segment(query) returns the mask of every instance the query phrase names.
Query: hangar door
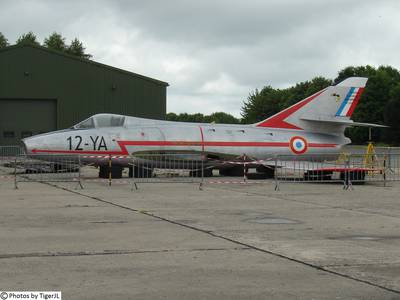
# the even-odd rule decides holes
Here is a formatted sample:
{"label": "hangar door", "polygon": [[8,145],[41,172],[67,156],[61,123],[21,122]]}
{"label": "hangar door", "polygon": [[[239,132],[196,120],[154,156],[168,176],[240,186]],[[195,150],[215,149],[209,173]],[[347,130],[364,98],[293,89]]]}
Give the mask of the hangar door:
{"label": "hangar door", "polygon": [[26,137],[37,134],[55,130],[57,129],[57,103],[55,99],[0,99],[0,145],[20,145],[20,139]]}

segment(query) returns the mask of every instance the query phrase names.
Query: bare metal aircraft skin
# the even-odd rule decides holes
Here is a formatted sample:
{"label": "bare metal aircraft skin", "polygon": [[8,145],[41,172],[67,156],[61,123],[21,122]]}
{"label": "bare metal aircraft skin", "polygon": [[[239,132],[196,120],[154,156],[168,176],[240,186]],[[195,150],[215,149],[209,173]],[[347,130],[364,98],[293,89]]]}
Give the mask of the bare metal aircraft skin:
{"label": "bare metal aircraft skin", "polygon": [[123,166],[128,166],[129,156],[141,153],[165,154],[170,153],[198,153],[197,159],[203,159],[230,160],[242,157],[250,157],[255,160],[269,159],[278,155],[286,155],[298,158],[306,154],[326,154],[339,153],[342,146],[352,142],[344,134],[345,127],[354,126],[380,126],[372,124],[356,123],[350,119],[367,82],[367,78],[357,77],[351,77],[334,86],[329,87],[320,91],[267,119],[256,124],[246,125],[188,123],[155,120],[111,114],[97,114],[68,129],[52,132],[31,137],[23,140],[28,154],[46,157],[50,154],[67,155],[79,155],[82,162],[104,164],[104,158],[111,156]]}

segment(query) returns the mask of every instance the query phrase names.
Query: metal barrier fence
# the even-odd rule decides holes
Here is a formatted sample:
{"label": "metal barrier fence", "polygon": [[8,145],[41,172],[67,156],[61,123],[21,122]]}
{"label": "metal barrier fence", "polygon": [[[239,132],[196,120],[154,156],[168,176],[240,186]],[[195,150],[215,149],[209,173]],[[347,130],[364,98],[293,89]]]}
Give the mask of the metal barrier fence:
{"label": "metal barrier fence", "polygon": [[375,183],[380,182],[384,184],[393,181],[400,181],[400,154],[387,154],[381,153],[379,154],[364,154],[326,155],[303,155],[293,160],[293,156],[277,156],[275,162],[275,189],[279,189],[279,184],[285,182],[300,183],[311,182],[315,183],[322,182],[338,182],[343,183],[344,188],[351,188],[353,183],[358,184],[373,182]]}
{"label": "metal barrier fence", "polygon": [[81,181],[81,167],[80,156],[50,155],[45,156],[41,155],[36,157],[36,155],[30,155],[29,157],[25,155],[16,156],[14,163],[15,188],[18,188],[18,183],[23,182],[76,182],[82,189],[83,187]]}
{"label": "metal barrier fence", "polygon": [[2,165],[6,165],[7,167],[7,164],[15,160],[15,157],[22,155],[25,153],[23,148],[19,146],[0,146],[0,164]]}
{"label": "metal barrier fence", "polygon": [[23,147],[21,147],[16,145],[12,145],[10,146],[0,146],[0,158],[13,157],[24,154],[25,153]]}
{"label": "metal barrier fence", "polygon": [[[16,189],[19,182],[75,182],[82,187],[82,181],[89,180],[108,182],[110,186],[112,181],[129,184],[134,188],[138,189],[138,184],[145,183],[197,183],[201,189],[203,185],[211,182],[228,183],[238,183],[237,179],[230,178],[234,172],[219,172],[220,176],[206,182],[205,177],[215,176],[218,171],[214,171],[210,161],[203,161],[201,154],[176,153],[172,154],[139,154],[129,157],[129,177],[121,180],[112,178],[115,171],[119,172],[119,179],[125,165],[120,165],[118,160],[109,159],[109,170],[104,164],[107,160],[102,159],[103,165],[100,169],[82,163],[88,163],[83,156],[53,155],[28,155],[15,156],[8,169],[13,171]],[[324,154],[318,155],[285,156],[279,155],[272,159],[260,161],[235,162],[234,166],[245,169],[240,179],[243,183],[257,182],[252,179],[259,179],[257,183],[262,183],[261,178],[272,178],[275,182],[275,189],[279,189],[279,185],[286,182],[295,183],[323,183],[333,182],[342,183],[344,188],[351,188],[352,184],[371,183],[386,183],[394,181],[400,181],[400,154],[382,153],[378,154],[370,154],[328,155]],[[257,164],[265,164],[269,167],[257,168],[257,173],[247,173],[246,166],[250,166],[254,169]],[[97,179],[98,176],[108,179]],[[258,174],[266,176],[253,176]],[[225,173],[228,177],[222,177]]]}
{"label": "metal barrier fence", "polygon": [[13,173],[15,158],[20,155],[24,155],[24,150],[22,147],[18,146],[0,146],[0,175],[3,176],[10,176],[12,172]]}
{"label": "metal barrier fence", "polygon": [[196,154],[174,153],[172,154],[139,154],[131,156],[132,162],[131,176],[132,178],[132,187],[137,188],[137,183],[161,183],[165,182],[182,183],[198,183],[200,189],[202,188],[205,176],[212,174],[212,167],[207,167],[200,154]]}

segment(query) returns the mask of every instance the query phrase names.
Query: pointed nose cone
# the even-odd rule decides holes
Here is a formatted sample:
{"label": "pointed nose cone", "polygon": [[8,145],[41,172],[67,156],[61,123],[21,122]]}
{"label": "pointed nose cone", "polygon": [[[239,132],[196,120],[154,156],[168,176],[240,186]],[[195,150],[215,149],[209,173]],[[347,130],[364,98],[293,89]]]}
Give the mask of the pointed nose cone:
{"label": "pointed nose cone", "polygon": [[25,138],[21,140],[25,148],[26,153],[34,155],[37,154],[43,154],[56,153],[60,151],[65,150],[65,146],[69,144],[67,139],[69,130],[62,130],[36,135],[31,137]]}
{"label": "pointed nose cone", "polygon": [[27,154],[36,154],[41,151],[39,150],[42,149],[47,149],[51,145],[53,140],[53,136],[50,134],[41,134],[33,136],[32,136],[21,140],[24,146],[25,150]]}
{"label": "pointed nose cone", "polygon": [[32,154],[36,152],[36,148],[35,137],[28,137],[30,138],[25,138],[21,140],[22,143],[26,154]]}
{"label": "pointed nose cone", "polygon": [[28,154],[28,150],[26,145],[24,141],[26,139],[22,139],[21,141],[23,149],[23,153]]}

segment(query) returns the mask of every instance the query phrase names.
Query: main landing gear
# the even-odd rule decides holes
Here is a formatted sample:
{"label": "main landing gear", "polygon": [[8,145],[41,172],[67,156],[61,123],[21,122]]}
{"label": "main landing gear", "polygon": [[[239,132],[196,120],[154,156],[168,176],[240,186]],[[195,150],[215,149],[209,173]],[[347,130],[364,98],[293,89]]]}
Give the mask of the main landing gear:
{"label": "main landing gear", "polygon": [[99,166],[99,178],[103,178],[108,179],[111,174],[111,178],[117,179],[122,178],[122,175],[123,167],[118,165],[113,165],[110,167],[107,165],[102,165],[104,166]]}
{"label": "main landing gear", "polygon": [[136,166],[133,166],[129,167],[129,177],[132,178],[151,178],[153,175],[153,169],[149,168],[145,168]]}

